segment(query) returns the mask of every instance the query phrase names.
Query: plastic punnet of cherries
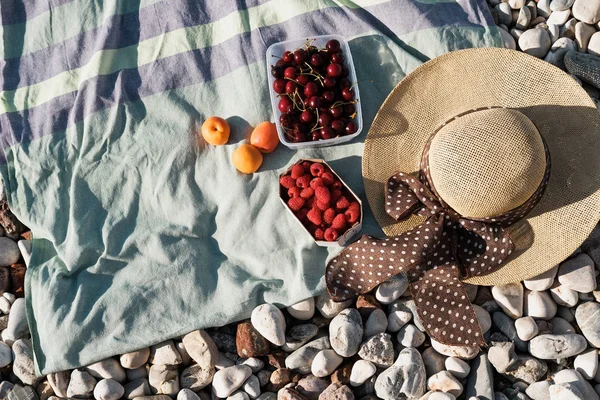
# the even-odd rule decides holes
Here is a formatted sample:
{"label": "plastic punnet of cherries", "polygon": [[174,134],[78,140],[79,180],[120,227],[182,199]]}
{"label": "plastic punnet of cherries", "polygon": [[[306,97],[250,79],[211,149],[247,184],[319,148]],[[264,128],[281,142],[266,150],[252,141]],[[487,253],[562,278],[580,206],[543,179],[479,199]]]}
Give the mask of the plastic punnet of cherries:
{"label": "plastic punnet of cherries", "polygon": [[272,75],[276,78],[273,84],[273,89],[280,99],[278,105],[281,115],[279,121],[287,139],[293,143],[312,141],[325,140],[357,132],[358,126],[354,119],[356,115],[354,84],[349,79],[349,69],[344,63],[345,59],[338,40],[328,40],[324,49],[312,45],[312,41],[307,40],[304,46],[293,51],[285,51],[281,59],[271,66]]}

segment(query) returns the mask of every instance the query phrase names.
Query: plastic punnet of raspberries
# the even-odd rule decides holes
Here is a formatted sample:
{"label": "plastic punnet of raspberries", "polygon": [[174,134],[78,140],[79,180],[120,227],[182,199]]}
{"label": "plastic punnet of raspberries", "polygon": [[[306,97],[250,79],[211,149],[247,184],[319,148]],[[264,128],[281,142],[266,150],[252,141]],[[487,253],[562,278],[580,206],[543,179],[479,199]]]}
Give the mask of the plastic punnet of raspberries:
{"label": "plastic punnet of raspberries", "polygon": [[315,240],[335,241],[360,220],[360,205],[354,196],[325,164],[304,160],[293,165],[288,172],[280,177],[280,195],[288,207],[311,234]]}

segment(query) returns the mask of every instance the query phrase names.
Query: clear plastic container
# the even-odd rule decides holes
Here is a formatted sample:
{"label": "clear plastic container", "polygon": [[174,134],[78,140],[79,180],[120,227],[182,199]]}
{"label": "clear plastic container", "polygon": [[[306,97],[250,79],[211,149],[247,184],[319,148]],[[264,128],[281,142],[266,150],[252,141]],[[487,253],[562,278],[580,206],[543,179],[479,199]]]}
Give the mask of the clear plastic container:
{"label": "clear plastic container", "polygon": [[266,59],[269,89],[272,107],[279,138],[282,144],[291,149],[297,149],[313,147],[321,147],[330,146],[350,141],[361,133],[363,126],[362,114],[360,96],[358,85],[352,87],[357,101],[356,106],[356,115],[353,121],[357,124],[358,130],[353,134],[324,140],[295,143],[286,139],[284,132],[279,122],[279,117],[282,114],[278,107],[279,100],[276,93],[273,89],[273,84],[275,80],[271,73],[271,65],[275,65],[278,59],[277,57],[281,58],[286,50],[292,51],[303,46],[307,39],[314,40],[313,45],[319,48],[324,48],[327,42],[332,39],[339,40],[345,59],[344,63],[349,71],[348,79],[353,83],[357,81],[356,74],[349,46],[344,37],[337,35],[321,35],[301,39],[284,41],[272,44],[267,50],[266,55]]}

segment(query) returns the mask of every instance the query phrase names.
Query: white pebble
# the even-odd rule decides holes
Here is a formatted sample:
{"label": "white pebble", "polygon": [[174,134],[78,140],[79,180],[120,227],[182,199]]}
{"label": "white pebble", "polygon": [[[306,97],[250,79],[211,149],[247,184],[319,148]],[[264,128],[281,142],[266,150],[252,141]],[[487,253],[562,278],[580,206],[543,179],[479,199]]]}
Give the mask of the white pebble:
{"label": "white pebble", "polygon": [[287,310],[291,316],[299,320],[308,320],[313,317],[315,309],[315,304],[314,299],[315,298],[311,297],[287,307]]}
{"label": "white pebble", "polygon": [[508,316],[514,319],[521,317],[523,314],[523,300],[524,290],[521,283],[513,283],[509,284],[494,286],[491,291],[493,297],[496,302]]}
{"label": "white pebble", "polygon": [[174,344],[172,340],[168,340],[150,347],[150,362],[155,365],[178,365],[182,363],[182,359]]}
{"label": "white pebble", "polygon": [[366,339],[376,334],[386,332],[388,324],[388,320],[386,315],[384,311],[380,309],[375,309],[369,316],[365,324],[364,328],[363,337]]}
{"label": "white pebble", "polygon": [[468,363],[458,358],[454,357],[448,357],[445,361],[446,370],[459,379],[462,379],[467,377],[470,371],[470,367]]}
{"label": "white pebble", "polygon": [[455,396],[460,396],[463,390],[462,384],[451,374],[447,371],[442,371],[430,377],[427,381],[427,386],[430,390],[439,391],[443,392],[450,393]]}
{"label": "white pebble", "polygon": [[415,348],[420,346],[425,341],[426,337],[424,333],[419,330],[416,326],[412,324],[408,324],[403,327],[397,334],[397,339],[400,344],[405,347],[410,347]]}
{"label": "white pebble", "polygon": [[266,339],[277,346],[281,346],[285,344],[285,338],[286,322],[282,312],[275,306],[271,304],[263,304],[258,306],[252,311],[251,318],[251,322],[254,328]]}
{"label": "white pebble", "polygon": [[311,367],[311,371],[313,375],[320,378],[331,375],[343,361],[343,357],[339,356],[334,350],[329,349],[325,349],[320,351],[313,359]]}
{"label": "white pebble", "polygon": [[0,237],[0,266],[9,266],[18,262],[21,255],[18,245],[15,241],[7,237]]}
{"label": "white pebble", "polygon": [[409,282],[405,274],[399,274],[384,282],[378,286],[375,294],[376,298],[380,303],[385,304],[389,304],[393,302],[401,296],[402,296],[408,287]]}
{"label": "white pebble", "polygon": [[351,386],[356,387],[361,385],[368,379],[373,376],[376,372],[376,366],[372,362],[365,360],[358,360],[353,366],[351,371],[350,382]]}
{"label": "white pebble", "polygon": [[529,316],[520,318],[515,321],[515,327],[519,338],[524,341],[529,341],[538,334],[539,330],[538,325],[532,317]]}
{"label": "white pebble", "polygon": [[574,361],[574,366],[575,370],[579,372],[585,379],[592,380],[595,376],[598,370],[598,366],[599,362],[598,358],[599,354],[597,349],[591,349],[577,356]]}
{"label": "white pebble", "polygon": [[593,260],[586,253],[580,253],[579,255],[562,263],[559,268],[558,275],[558,281],[562,284],[575,291],[582,293],[589,293],[596,289],[595,273]]}
{"label": "white pebble", "polygon": [[559,305],[567,307],[573,307],[578,303],[579,299],[579,294],[565,285],[557,285],[550,289],[550,293],[553,300]]}
{"label": "white pebble", "polygon": [[549,289],[552,285],[554,281],[556,274],[558,270],[558,264],[549,270],[535,277],[528,280],[523,281],[525,288],[534,291],[543,291]]}
{"label": "white pebble", "polygon": [[472,306],[475,312],[480,326],[483,334],[484,334],[491,328],[492,322],[491,317],[488,311],[477,305],[473,304]]}
{"label": "white pebble", "polygon": [[548,320],[555,316],[558,307],[547,292],[529,291],[528,289],[525,293],[524,304],[524,312],[526,316],[530,316],[534,318]]}
{"label": "white pebble", "polygon": [[560,26],[564,25],[567,21],[569,18],[571,14],[571,10],[565,10],[563,11],[553,11],[547,21],[548,24],[554,24]]}
{"label": "white pebble", "polygon": [[124,389],[122,385],[118,382],[112,379],[101,379],[97,384],[94,389],[93,395],[96,400],[117,400],[121,398],[124,393]]}
{"label": "white pebble", "polygon": [[252,375],[252,371],[250,367],[243,365],[237,365],[231,367],[225,368],[216,372],[214,376],[212,384],[214,392],[217,397],[225,398],[230,395],[242,386],[243,383]]}

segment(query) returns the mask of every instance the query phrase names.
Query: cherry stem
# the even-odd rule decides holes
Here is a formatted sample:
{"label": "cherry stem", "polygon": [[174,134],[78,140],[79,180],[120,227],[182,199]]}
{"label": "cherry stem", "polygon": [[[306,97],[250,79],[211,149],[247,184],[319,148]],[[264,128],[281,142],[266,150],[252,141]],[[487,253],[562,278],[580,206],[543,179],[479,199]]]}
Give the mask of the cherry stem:
{"label": "cherry stem", "polygon": [[352,101],[346,102],[338,101],[331,105],[330,108],[331,109],[332,109],[338,106],[350,104],[355,104],[359,101],[357,99]]}
{"label": "cherry stem", "polygon": [[284,77],[284,79],[292,81],[303,87],[305,87],[305,85],[301,84],[298,80],[286,77]]}
{"label": "cherry stem", "polygon": [[314,131],[317,126],[319,122],[319,110],[317,107],[316,112],[316,120],[315,124],[312,128],[311,133]]}

